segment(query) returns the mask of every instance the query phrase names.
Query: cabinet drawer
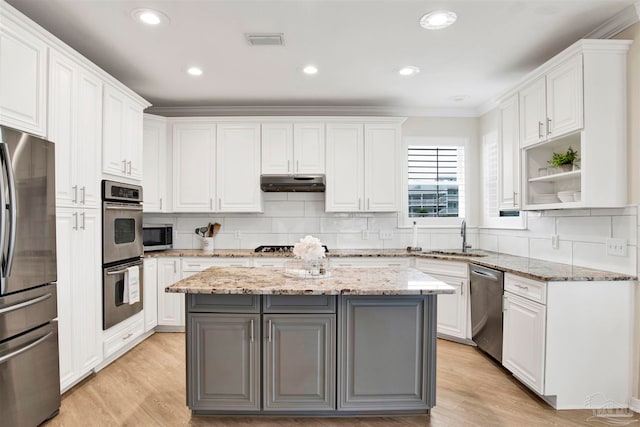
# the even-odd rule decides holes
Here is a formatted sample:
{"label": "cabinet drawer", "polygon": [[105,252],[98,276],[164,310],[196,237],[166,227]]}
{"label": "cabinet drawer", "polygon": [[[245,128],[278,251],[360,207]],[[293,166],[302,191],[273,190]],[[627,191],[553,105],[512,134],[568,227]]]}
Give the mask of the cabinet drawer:
{"label": "cabinet drawer", "polygon": [[506,273],[504,281],[504,290],[542,304],[546,304],[546,282],[542,282]]}
{"label": "cabinet drawer", "polygon": [[187,306],[188,312],[195,312],[246,313],[260,313],[260,296],[256,295],[216,295],[188,294]]}
{"label": "cabinet drawer", "polygon": [[336,307],[336,296],[326,295],[268,295],[263,298],[263,309],[264,313],[335,313]]}
{"label": "cabinet drawer", "polygon": [[434,260],[430,259],[416,259],[416,269],[423,271],[428,274],[434,274],[454,277],[463,278],[468,278],[468,264],[464,262]]}
{"label": "cabinet drawer", "polygon": [[181,260],[182,272],[200,272],[205,270],[210,267],[251,267],[251,258],[207,258],[203,257],[201,258],[187,258]]}
{"label": "cabinet drawer", "polygon": [[105,340],[103,344],[104,354],[104,358],[106,358],[128,345],[144,332],[144,318],[140,315],[135,322]]}

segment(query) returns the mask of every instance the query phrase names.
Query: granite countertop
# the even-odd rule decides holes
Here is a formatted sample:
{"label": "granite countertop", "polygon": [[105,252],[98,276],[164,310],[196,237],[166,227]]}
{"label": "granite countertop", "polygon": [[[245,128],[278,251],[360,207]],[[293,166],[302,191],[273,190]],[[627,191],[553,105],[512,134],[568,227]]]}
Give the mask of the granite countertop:
{"label": "granite countertop", "polygon": [[[328,258],[349,257],[410,257],[473,263],[537,280],[546,281],[621,281],[634,280],[638,278],[632,275],[587,268],[523,257],[496,253],[487,251],[478,251],[488,256],[464,256],[443,254],[421,253],[410,253],[402,249],[392,249],[390,250],[336,250],[328,253]],[[217,257],[222,258],[245,257],[285,257],[292,258],[293,254],[283,253],[257,253],[250,249],[238,250],[229,250],[223,249],[214,251],[213,253],[200,250],[172,250],[146,253],[144,257]]]}
{"label": "granite countertop", "polygon": [[365,269],[339,268],[333,269],[331,277],[320,279],[301,279],[284,276],[282,268],[248,267],[212,267],[195,275],[180,281],[166,288],[165,292],[176,293],[205,294],[243,294],[266,295],[413,295],[454,294],[454,288],[414,268],[369,268]]}

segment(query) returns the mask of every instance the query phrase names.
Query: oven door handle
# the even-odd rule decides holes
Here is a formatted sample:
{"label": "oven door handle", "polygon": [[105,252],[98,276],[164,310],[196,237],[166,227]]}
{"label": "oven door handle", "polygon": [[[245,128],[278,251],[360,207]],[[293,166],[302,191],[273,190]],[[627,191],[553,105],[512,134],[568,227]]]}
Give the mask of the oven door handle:
{"label": "oven door handle", "polygon": [[48,332],[48,333],[30,344],[16,351],[1,357],[0,358],[0,364],[1,364],[25,352],[38,345],[50,337],[54,332]]}
{"label": "oven door handle", "polygon": [[134,206],[126,206],[120,205],[116,206],[108,205],[104,207],[107,210],[125,210],[138,211],[142,211],[143,207],[138,205]]}

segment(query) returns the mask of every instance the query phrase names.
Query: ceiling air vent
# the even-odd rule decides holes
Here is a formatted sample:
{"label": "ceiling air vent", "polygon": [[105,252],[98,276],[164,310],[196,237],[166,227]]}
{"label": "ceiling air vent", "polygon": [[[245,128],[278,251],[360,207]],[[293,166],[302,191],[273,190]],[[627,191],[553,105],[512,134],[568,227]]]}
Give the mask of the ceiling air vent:
{"label": "ceiling air vent", "polygon": [[250,45],[255,46],[278,46],[284,44],[283,35],[282,33],[246,33],[245,36]]}

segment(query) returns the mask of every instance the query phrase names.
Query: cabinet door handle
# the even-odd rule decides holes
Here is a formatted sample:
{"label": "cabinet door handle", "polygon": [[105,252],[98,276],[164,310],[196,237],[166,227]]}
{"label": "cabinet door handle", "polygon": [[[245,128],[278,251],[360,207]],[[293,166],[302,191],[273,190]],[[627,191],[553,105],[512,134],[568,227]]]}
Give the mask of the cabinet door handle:
{"label": "cabinet door handle", "polygon": [[86,203],[86,187],[84,186],[82,187],[81,188],[81,204],[85,205]]}
{"label": "cabinet door handle", "polygon": [[287,160],[287,173],[291,172],[290,171],[290,165],[291,161],[289,160]]}
{"label": "cabinet door handle", "polygon": [[539,139],[543,138],[542,131],[543,122],[539,121],[538,124],[538,129]]}
{"label": "cabinet door handle", "polygon": [[272,342],[272,322],[271,318],[268,322],[268,329],[269,327],[268,334],[268,342]]}
{"label": "cabinet door handle", "polygon": [[78,230],[78,214],[76,211],[74,214],[73,212],[74,221],[74,225],[73,229],[76,230]]}
{"label": "cabinet door handle", "polygon": [[78,197],[78,186],[76,185],[74,186],[72,186],[73,193],[74,193],[72,201],[73,203],[77,203]]}
{"label": "cabinet door handle", "polygon": [[507,302],[507,297],[505,297],[507,296],[503,297],[503,302],[502,300],[503,308],[503,312],[506,311],[507,311],[508,301]]}
{"label": "cabinet door handle", "polygon": [[163,201],[162,196],[159,200],[159,209],[162,210]]}
{"label": "cabinet door handle", "polygon": [[126,165],[127,167],[126,163],[126,159],[124,159],[123,161],[122,159],[123,168],[122,172],[126,175],[127,172]]}
{"label": "cabinet door handle", "polygon": [[177,261],[175,261],[173,262],[173,266],[174,274],[178,273],[177,272]]}
{"label": "cabinet door handle", "polygon": [[86,221],[85,212],[82,212],[80,215],[82,219],[82,220],[81,224],[80,229],[85,230],[86,228]]}
{"label": "cabinet door handle", "polygon": [[547,118],[547,135],[550,135],[552,133],[551,126],[552,119],[551,118]]}
{"label": "cabinet door handle", "polygon": [[128,170],[127,174],[130,175],[132,175],[132,161],[128,161],[127,165]]}
{"label": "cabinet door handle", "polygon": [[213,210],[213,200],[214,199],[210,198],[210,210],[214,211]]}
{"label": "cabinet door handle", "polygon": [[461,281],[460,286],[461,284],[460,289],[460,294],[461,296],[464,295],[464,281]]}
{"label": "cabinet door handle", "polygon": [[130,333],[128,334],[121,339],[124,341],[130,338],[133,334],[134,333]]}
{"label": "cabinet door handle", "polygon": [[361,198],[359,198],[358,201],[358,209],[360,212],[361,208]]}
{"label": "cabinet door handle", "polygon": [[299,171],[299,160],[296,160],[296,173],[300,172]]}
{"label": "cabinet door handle", "polygon": [[218,210],[221,210],[221,198],[219,198],[218,201]]}
{"label": "cabinet door handle", "polygon": [[516,286],[520,289],[527,291],[528,291],[528,286],[527,286],[516,284]]}
{"label": "cabinet door handle", "polygon": [[254,319],[251,319],[250,322],[250,342],[254,343]]}
{"label": "cabinet door handle", "polygon": [[367,198],[367,210],[370,210],[370,198]]}
{"label": "cabinet door handle", "polygon": [[516,204],[516,197],[518,193],[514,192],[513,193],[513,205],[515,208]]}

